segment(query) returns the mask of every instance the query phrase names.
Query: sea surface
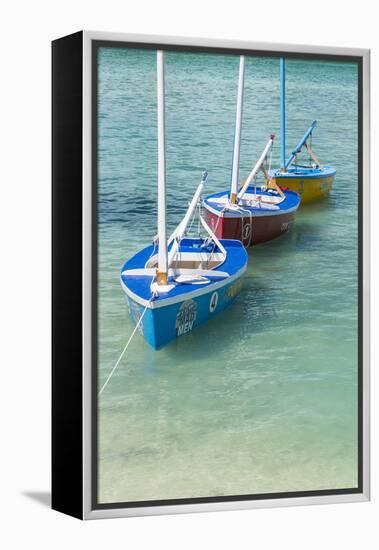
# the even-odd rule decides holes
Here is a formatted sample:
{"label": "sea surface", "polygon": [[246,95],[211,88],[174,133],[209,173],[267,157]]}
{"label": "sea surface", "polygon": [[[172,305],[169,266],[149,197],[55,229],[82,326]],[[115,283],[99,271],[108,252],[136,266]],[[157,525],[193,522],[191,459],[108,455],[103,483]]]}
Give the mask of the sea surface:
{"label": "sea surface", "polygon": [[[294,147],[314,118],[318,121],[312,148],[323,164],[332,164],[338,171],[330,198],[298,210],[295,226],[287,235],[249,250],[249,263],[242,290],[233,306],[214,320],[159,351],[151,350],[138,332],[99,400],[98,447],[98,474],[99,502],[133,501],[346,488],[357,487],[357,164],[358,70],[354,64],[294,59],[287,61],[287,151]],[[145,50],[101,48],[99,54],[98,260],[99,387],[105,382],[133,329],[119,280],[120,268],[127,259],[150,242],[156,231],[157,140],[156,135],[156,52]],[[165,56],[166,76],[167,196],[169,230],[174,228],[180,220],[205,168],[210,173],[206,191],[212,193],[229,187],[239,60],[237,56],[167,52]],[[278,167],[280,150],[279,87],[279,60],[270,58],[248,57],[246,64],[240,178],[246,177],[272,132],[278,134],[271,166]]]}

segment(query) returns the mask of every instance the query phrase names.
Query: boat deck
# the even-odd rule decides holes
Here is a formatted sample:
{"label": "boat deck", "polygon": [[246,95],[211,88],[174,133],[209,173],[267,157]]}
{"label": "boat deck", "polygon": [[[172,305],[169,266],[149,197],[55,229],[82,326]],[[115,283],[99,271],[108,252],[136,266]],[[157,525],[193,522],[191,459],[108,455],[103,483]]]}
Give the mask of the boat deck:
{"label": "boat deck", "polygon": [[[246,268],[247,262],[247,254],[241,242],[236,240],[220,240],[227,253],[225,261],[221,263],[217,261],[218,266],[212,269],[212,261],[209,266],[205,266],[206,272],[205,281],[199,284],[176,282],[175,277],[169,274],[168,284],[174,283],[175,286],[168,293],[160,293],[154,300],[154,302],[160,302],[179,298],[185,295],[216,284],[222,286],[223,282],[232,278],[238,275]],[[150,245],[139,252],[127,261],[123,266],[121,270],[121,282],[124,289],[127,294],[135,299],[139,297],[139,301],[146,301],[150,300],[152,294],[151,285],[155,270],[149,270],[151,274],[143,275],[137,275],[127,272],[134,269],[142,270],[154,252],[154,245]],[[206,247],[202,247],[203,241],[200,239],[190,239],[186,238],[181,241],[180,248],[180,253],[218,253],[222,252],[212,243]]]}
{"label": "boat deck", "polygon": [[336,173],[336,169],[331,166],[325,166],[321,168],[316,168],[297,166],[291,166],[288,171],[284,172],[277,171],[273,171],[270,175],[275,175],[280,181],[280,178],[297,178],[301,177],[310,178],[322,178],[333,177]]}
{"label": "boat deck", "polygon": [[[298,208],[300,200],[298,194],[292,191],[284,191],[285,197],[283,201],[279,194],[268,191],[264,191],[258,187],[249,187],[246,192],[243,200],[239,203],[240,209],[229,207],[229,192],[225,191],[209,195],[203,201],[205,208],[217,215],[219,215],[225,208],[224,217],[236,217],[247,216],[251,213],[252,216],[260,216],[275,215],[292,212]],[[258,194],[262,199],[258,205],[254,198]]]}

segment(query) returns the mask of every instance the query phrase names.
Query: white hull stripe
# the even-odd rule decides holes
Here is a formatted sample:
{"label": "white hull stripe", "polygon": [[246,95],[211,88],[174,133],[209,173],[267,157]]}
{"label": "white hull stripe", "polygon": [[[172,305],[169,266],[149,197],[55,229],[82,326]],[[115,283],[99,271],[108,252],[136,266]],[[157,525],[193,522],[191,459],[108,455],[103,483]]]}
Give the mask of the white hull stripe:
{"label": "white hull stripe", "polygon": [[[291,208],[284,211],[282,210],[263,210],[257,209],[251,212],[253,220],[257,217],[276,216],[289,214],[297,210],[298,205]],[[238,212],[224,211],[222,212],[219,210],[212,208],[208,203],[204,202],[204,205],[207,210],[212,213],[219,217],[228,218],[250,218],[246,211],[244,212]],[[250,208],[247,206],[242,207],[246,210]]]}
{"label": "white hull stripe", "polygon": [[144,307],[154,309],[171,305],[185,301],[214,291],[223,287],[237,279],[246,271],[247,264],[234,275],[222,280],[223,281],[216,282],[196,290],[170,298],[154,301],[154,300],[150,302],[140,297],[134,293],[126,286],[121,278],[121,285],[125,293],[135,302]]}
{"label": "white hull stripe", "polygon": [[[190,275],[188,276],[200,275],[204,277],[227,278],[229,277],[229,273],[224,271],[219,271],[200,269],[168,269],[168,276],[174,277],[177,275]],[[123,271],[121,275],[124,276],[147,276],[154,277],[156,274],[156,268],[143,268],[141,269],[131,269]]]}

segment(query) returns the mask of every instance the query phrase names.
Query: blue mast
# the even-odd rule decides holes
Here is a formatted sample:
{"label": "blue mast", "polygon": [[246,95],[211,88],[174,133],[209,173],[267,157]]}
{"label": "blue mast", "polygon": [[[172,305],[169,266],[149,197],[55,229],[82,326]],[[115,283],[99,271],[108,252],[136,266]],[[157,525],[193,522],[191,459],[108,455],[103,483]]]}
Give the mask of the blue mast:
{"label": "blue mast", "polygon": [[285,172],[286,164],[286,136],[285,113],[285,59],[281,57],[280,62],[280,109],[281,131],[281,170]]}
{"label": "blue mast", "polygon": [[311,135],[313,131],[316,127],[317,126],[317,122],[315,119],[307,130],[291,154],[287,161],[285,161],[284,167],[286,171],[292,163],[296,156],[301,150],[303,146],[307,140]]}

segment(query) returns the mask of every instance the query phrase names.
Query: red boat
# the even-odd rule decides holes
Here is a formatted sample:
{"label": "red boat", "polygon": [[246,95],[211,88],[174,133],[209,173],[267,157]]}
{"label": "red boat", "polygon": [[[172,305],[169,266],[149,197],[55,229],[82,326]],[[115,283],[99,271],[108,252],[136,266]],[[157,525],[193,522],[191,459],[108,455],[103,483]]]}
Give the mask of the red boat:
{"label": "red boat", "polygon": [[286,198],[280,205],[274,202],[279,196],[257,187],[256,189],[250,188],[246,194],[247,201],[251,195],[259,206],[244,205],[243,209],[231,207],[229,203],[229,195],[226,191],[209,196],[204,199],[205,213],[205,220],[219,239],[239,239],[246,247],[271,240],[287,232],[291,227],[301,198],[294,192],[285,191]]}
{"label": "red boat", "polygon": [[[300,196],[293,191],[283,190],[277,185],[275,177],[269,174],[270,166],[266,170],[265,163],[267,158],[273,147],[274,135],[272,134],[262,153],[260,158],[247,178],[239,188],[238,180],[243,103],[244,71],[244,55],[240,59],[233,155],[231,186],[230,192],[224,191],[206,197],[203,201],[206,221],[218,238],[229,239],[239,239],[247,247],[251,245],[265,242],[275,238],[288,231],[292,225],[296,211],[300,203]],[[256,181],[260,170],[265,176],[265,185],[257,186]]]}
{"label": "red boat", "polygon": [[[275,178],[271,177],[263,166],[268,154],[272,148],[274,138],[272,134],[261,156],[240,190],[233,200],[233,193],[226,191],[219,192],[205,197],[203,203],[205,211],[205,220],[218,238],[229,239],[239,239],[246,247],[271,240],[287,232],[292,226],[295,214],[300,202],[300,196],[293,191],[283,190],[276,184]],[[266,185],[256,186],[256,178],[261,169],[266,177]]]}

